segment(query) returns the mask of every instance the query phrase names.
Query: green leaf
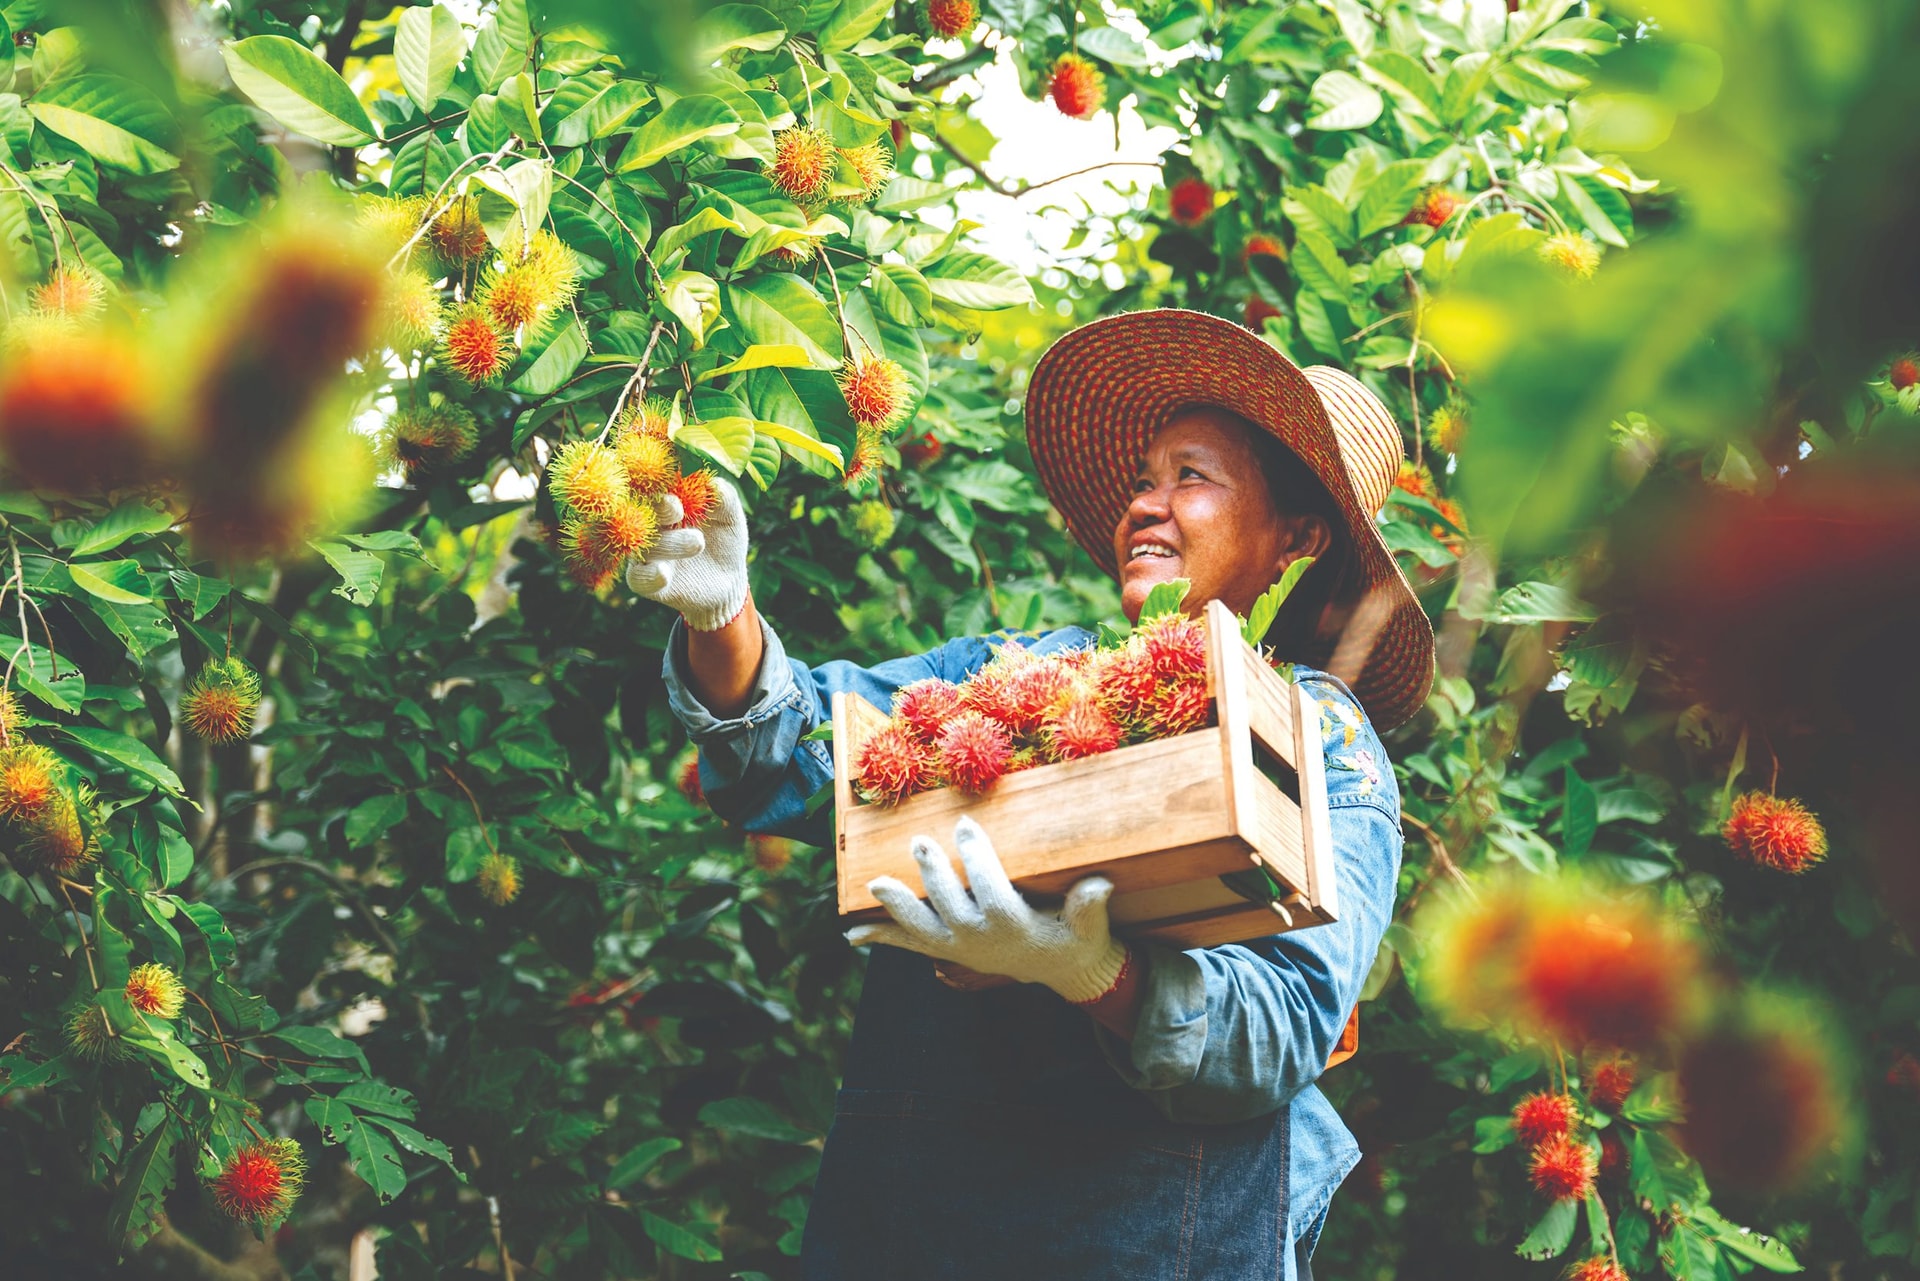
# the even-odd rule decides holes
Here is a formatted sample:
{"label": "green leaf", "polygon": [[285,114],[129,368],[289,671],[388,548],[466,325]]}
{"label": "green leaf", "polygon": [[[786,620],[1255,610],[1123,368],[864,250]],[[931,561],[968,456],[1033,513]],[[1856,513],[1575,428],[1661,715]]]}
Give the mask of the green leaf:
{"label": "green leaf", "polygon": [[869,282],[869,288],[882,313],[901,325],[918,325],[930,321],[933,315],[933,296],[928,280],[910,265],[882,263],[876,266]]}
{"label": "green leaf", "polygon": [[659,295],[661,301],[686,329],[695,350],[704,347],[709,333],[721,313],[721,286],[711,276],[695,271],[681,270],[670,273],[660,282]]}
{"label": "green leaf", "polygon": [[1499,1151],[1514,1144],[1518,1140],[1510,1116],[1502,1114],[1477,1118],[1474,1127],[1475,1141],[1472,1149],[1475,1153],[1488,1154]]}
{"label": "green leaf", "polygon": [[653,249],[653,256],[656,262],[665,266],[677,265],[672,261],[675,254],[696,238],[716,231],[728,230],[745,236],[746,231],[742,224],[728,216],[719,209],[709,205],[698,210],[685,222],[669,228],[660,235]]}
{"label": "green leaf", "polygon": [[354,1171],[374,1190],[381,1204],[388,1203],[406,1189],[405,1171],[392,1141],[370,1125],[364,1124],[345,1103],[333,1098],[315,1097],[306,1101],[305,1110],[321,1131],[324,1143],[345,1146]]}
{"label": "green leaf", "polygon": [[1501,624],[1522,624],[1552,621],[1589,622],[1598,617],[1597,611],[1564,588],[1550,583],[1532,581],[1520,583],[1504,592],[1495,603],[1490,621]]}
{"label": "green leaf", "polygon": [[321,555],[340,576],[341,582],[331,590],[354,605],[368,606],[377,598],[384,571],[384,563],[377,555],[334,540],[310,540],[308,545]]}
{"label": "green leaf", "polygon": [[737,359],[700,374],[695,381],[701,383],[712,381],[724,376],[756,369],[773,367],[790,368],[806,368],[811,366],[811,358],[807,350],[797,345],[775,345],[753,344]]}
{"label": "green leaf", "polygon": [[630,1184],[642,1176],[662,1158],[683,1146],[680,1140],[670,1137],[656,1137],[638,1145],[617,1162],[607,1176],[604,1186],[607,1191],[616,1191]]}
{"label": "green leaf", "polygon": [[375,140],[373,124],[345,80],[307,46],[281,35],[258,35],[225,44],[221,50],[234,83],[258,105],[289,128],[322,142],[338,146],[358,146]]}
{"label": "green leaf", "polygon": [[339,1101],[350,1105],[358,1112],[370,1112],[406,1120],[413,1119],[417,1112],[417,1104],[413,1096],[408,1092],[377,1081],[353,1082],[342,1087],[335,1096]]}
{"label": "green leaf", "polygon": [[737,112],[722,98],[709,94],[693,94],[679,99],[639,127],[628,140],[615,172],[622,173],[648,168],[670,155],[706,138],[729,135],[739,131],[743,123]]}
{"label": "green leaf", "polygon": [[675,443],[694,450],[717,462],[735,476],[741,474],[753,452],[756,431],[755,420],[741,415],[725,415],[698,421],[686,420],[672,436]]}
{"label": "green leaf", "polygon": [[451,86],[460,62],[467,52],[466,38],[458,18],[448,9],[439,4],[403,9],[397,24],[394,39],[394,59],[396,72],[404,89],[423,112],[429,112]]}
{"label": "green leaf", "polygon": [[545,395],[558,390],[577,369],[588,353],[588,342],[581,325],[570,317],[545,344],[528,368],[510,385],[512,390],[529,395]]}
{"label": "green leaf", "polygon": [[658,1246],[672,1254],[700,1262],[719,1262],[723,1257],[722,1252],[716,1245],[689,1229],[674,1223],[643,1208],[638,1211],[644,1231]]}
{"label": "green leaf", "polygon": [[1421,189],[1427,164],[1425,160],[1407,160],[1391,163],[1367,185],[1356,210],[1357,234],[1361,238],[1399,223],[1411,210],[1415,196]]}
{"label": "green leaf", "polygon": [[816,457],[828,463],[838,470],[844,471],[845,461],[838,446],[822,441],[818,437],[774,421],[754,420],[755,435],[770,438],[792,451]]}
{"label": "green leaf", "polygon": [[153,1020],[126,1032],[126,1041],[165,1064],[179,1080],[202,1091],[211,1087],[211,1077],[204,1061],[177,1039],[169,1024]]}
{"label": "green leaf", "polygon": [[1168,582],[1157,584],[1150,590],[1142,605],[1138,622],[1143,623],[1153,618],[1181,612],[1181,605],[1190,590],[1190,582],[1185,579],[1176,579]]}
{"label": "green leaf", "polygon": [[130,572],[133,580],[144,582],[136,562],[129,560],[88,565],[70,563],[67,568],[73,582],[91,595],[112,603],[127,605],[151,604],[152,596],[120,586],[101,575],[98,570],[116,571],[120,576]]}
{"label": "green leaf", "polygon": [[1350,276],[1347,263],[1340,256],[1330,239],[1319,232],[1300,226],[1297,230],[1295,251],[1291,260],[1296,274],[1304,286],[1322,297],[1345,305],[1350,295]]}
{"label": "green leaf", "polygon": [[836,52],[851,48],[872,33],[893,7],[893,0],[842,0],[833,17],[820,28],[818,35],[819,44],[822,50]]}
{"label": "green leaf", "polygon": [[164,1200],[174,1181],[174,1151],[179,1135],[179,1124],[172,1114],[163,1112],[160,1120],[134,1148],[118,1170],[118,1186],[107,1217],[107,1233],[119,1258],[139,1249],[158,1229],[157,1220],[162,1211]]}
{"label": "green leaf", "polygon": [[526,63],[532,36],[524,0],[501,0],[492,17],[478,30],[469,65],[481,87],[491,92]]}
{"label": "green leaf", "polygon": [[1672,1230],[1659,1243],[1660,1262],[1674,1281],[1718,1281],[1720,1257],[1718,1248],[1711,1239],[1694,1227],[1690,1219],[1674,1223]]}
{"label": "green leaf", "polygon": [[158,507],[149,507],[142,501],[135,499],[110,511],[73,546],[73,555],[95,555],[112,549],[141,534],[154,534],[173,525],[173,518]]}
{"label": "green leaf", "polygon": [[359,1116],[358,1121],[363,1125],[370,1123],[381,1127],[394,1136],[400,1145],[408,1150],[444,1163],[461,1183],[467,1182],[465,1173],[454,1165],[452,1152],[446,1144],[399,1120],[379,1115]]}
{"label": "green leaf", "polygon": [[299,1057],[349,1060],[358,1064],[364,1072],[369,1070],[364,1054],[358,1045],[330,1030],[314,1026],[288,1024],[275,1029],[271,1036],[294,1050]]}
{"label": "green leaf", "polygon": [[1538,1261],[1556,1257],[1565,1251],[1571,1243],[1577,1221],[1577,1202],[1570,1200],[1559,1200],[1552,1205],[1516,1249],[1516,1253],[1522,1257]]}
{"label": "green leaf", "polygon": [[1685,1109],[1675,1080],[1671,1074],[1658,1074],[1639,1084],[1622,1103],[1619,1114],[1622,1119],[1644,1125],[1681,1121],[1685,1116]]}
{"label": "green leaf", "polygon": [[361,802],[350,811],[346,819],[344,830],[345,839],[350,847],[362,847],[379,837],[405,817],[408,806],[407,794],[402,792],[380,794]]}
{"label": "green leaf", "polygon": [[699,1114],[700,1121],[716,1128],[753,1137],[792,1143],[807,1143],[818,1137],[815,1133],[798,1127],[784,1119],[770,1103],[749,1095],[712,1101],[701,1108]]}
{"label": "green leaf", "polygon": [[83,1064],[72,1054],[62,1054],[50,1059],[33,1064],[20,1055],[0,1055],[0,1098],[14,1090],[41,1087],[60,1083],[72,1078]]}
{"label": "green leaf", "polygon": [[1309,94],[1309,107],[1313,114],[1305,122],[1307,128],[1325,131],[1363,129],[1377,121],[1385,106],[1381,92],[1348,71],[1333,70],[1322,74],[1315,82]]}
{"label": "green leaf", "polygon": [[1562,175],[1561,188],[1568,202],[1598,239],[1604,243],[1622,248],[1628,247],[1627,232],[1632,228],[1632,210],[1624,195],[1618,190],[1593,175]]}
{"label": "green leaf", "polygon": [[1692,1222],[1705,1227],[1719,1243],[1730,1251],[1767,1270],[1778,1273],[1791,1273],[1803,1271],[1803,1266],[1786,1246],[1777,1240],[1729,1222],[1708,1206],[1695,1206],[1690,1216]]}
{"label": "green leaf", "polygon": [[933,297],[952,306],[969,310],[988,311],[1026,305],[1034,301],[1030,283],[1010,266],[984,254],[963,251],[949,254],[924,269],[924,279]]}
{"label": "green leaf", "polygon": [[211,962],[215,970],[221,970],[232,963],[236,955],[235,941],[220,913],[209,904],[177,900],[181,910],[200,932],[208,946]]}
{"label": "green leaf", "polygon": [[1568,765],[1565,771],[1565,784],[1566,798],[1563,813],[1562,839],[1565,853],[1576,857],[1590,850],[1598,824],[1598,802],[1594,788],[1584,780]]}
{"label": "green leaf", "polygon": [[47,128],[77,144],[97,161],[142,176],[173,170],[181,163],[162,143],[172,133],[172,122],[158,97],[137,83],[117,76],[89,74],[60,79],[43,87],[26,106],[35,119]]}
{"label": "green leaf", "polygon": [[1305,555],[1293,561],[1278,580],[1257,599],[1243,625],[1243,636],[1248,644],[1256,647],[1261,644],[1274,619],[1301,578],[1313,563],[1315,558]]}
{"label": "green leaf", "polygon": [[156,783],[171,796],[184,799],[185,792],[180,780],[171,768],[145,744],[130,736],[103,729],[85,726],[61,726],[57,730],[96,754]]}
{"label": "green leaf", "polygon": [[814,369],[836,369],[843,359],[844,341],[832,310],[815,290],[790,273],[773,273],[745,281],[728,282],[722,293],[726,310],[749,343],[776,346],[797,346],[806,352]]}
{"label": "green leaf", "polygon": [[1359,68],[1359,75],[1389,93],[1403,112],[1428,122],[1437,123],[1441,108],[1441,93],[1432,75],[1419,61],[1405,53],[1384,49],[1373,52]]}
{"label": "green leaf", "polygon": [[693,36],[692,61],[707,65],[728,51],[737,48],[768,52],[778,48],[786,40],[786,27],[772,14],[760,6],[748,4],[723,4],[709,11],[700,19]]}

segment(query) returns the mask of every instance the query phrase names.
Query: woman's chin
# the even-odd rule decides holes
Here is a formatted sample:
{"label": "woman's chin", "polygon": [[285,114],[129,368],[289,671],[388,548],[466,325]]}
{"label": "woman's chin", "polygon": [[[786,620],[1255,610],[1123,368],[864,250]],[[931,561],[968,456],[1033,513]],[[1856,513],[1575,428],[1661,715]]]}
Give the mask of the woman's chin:
{"label": "woman's chin", "polygon": [[1123,611],[1129,619],[1136,619],[1148,595],[1155,586],[1181,578],[1180,560],[1175,557],[1155,557],[1127,562],[1121,576],[1121,596]]}

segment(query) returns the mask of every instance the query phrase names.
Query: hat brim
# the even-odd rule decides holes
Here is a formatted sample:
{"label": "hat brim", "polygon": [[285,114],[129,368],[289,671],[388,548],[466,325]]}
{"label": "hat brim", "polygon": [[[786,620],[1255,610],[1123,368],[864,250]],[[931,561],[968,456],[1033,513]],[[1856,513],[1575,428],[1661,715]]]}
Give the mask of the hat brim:
{"label": "hat brim", "polygon": [[1330,669],[1350,684],[1377,728],[1387,729],[1406,721],[1424,704],[1433,679],[1434,647],[1432,625],[1382,537],[1374,513],[1363,509],[1325,406],[1303,372],[1265,340],[1229,320],[1189,310],[1159,309],[1101,318],[1064,335],[1041,357],[1031,377],[1025,412],[1029,443],[1040,481],[1077,541],[1110,574],[1117,576],[1112,535],[1130,503],[1137,467],[1171,410],[1186,404],[1210,404],[1232,411],[1270,433],[1304,460],[1335,500],[1345,522],[1365,585],[1348,629],[1372,634],[1343,636]]}

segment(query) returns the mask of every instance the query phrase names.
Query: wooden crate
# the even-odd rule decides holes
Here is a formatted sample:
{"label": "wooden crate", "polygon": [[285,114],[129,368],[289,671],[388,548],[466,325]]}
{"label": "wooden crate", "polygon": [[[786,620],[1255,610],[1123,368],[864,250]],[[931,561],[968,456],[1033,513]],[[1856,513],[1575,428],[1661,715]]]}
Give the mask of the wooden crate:
{"label": "wooden crate", "polygon": [[[1231,611],[1215,601],[1206,608],[1209,693],[1215,702],[1217,724],[1199,731],[1009,775],[978,796],[947,788],[921,793],[895,806],[861,803],[852,789],[850,763],[868,736],[886,725],[888,716],[859,695],[836,693],[832,701],[839,912],[850,922],[886,919],[866,885],[876,876],[888,874],[924,892],[909,846],[914,835],[931,836],[950,851],[955,820],[969,814],[988,832],[1013,884],[1037,902],[1053,901],[1079,878],[1098,873],[1115,882],[1110,912],[1117,935],[1190,949],[1246,940],[1336,919],[1337,901],[1317,707],[1304,690],[1285,681],[1244,641]],[[1261,902],[1247,898],[1219,878],[1263,867],[1282,890]]]}

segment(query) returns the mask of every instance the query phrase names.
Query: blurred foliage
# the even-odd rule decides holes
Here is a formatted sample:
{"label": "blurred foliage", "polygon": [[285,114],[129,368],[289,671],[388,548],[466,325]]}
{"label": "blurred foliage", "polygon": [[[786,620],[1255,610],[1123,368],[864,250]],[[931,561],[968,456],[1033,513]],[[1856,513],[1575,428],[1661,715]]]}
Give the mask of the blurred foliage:
{"label": "blurred foliage", "polygon": [[[1315,1268],[1333,1276],[1545,1276],[1594,1253],[1678,1281],[1798,1267],[1889,1279],[1920,1269],[1920,981],[1910,941],[1920,902],[1898,802],[1915,750],[1907,621],[1916,606],[1913,242],[1912,4],[1591,6],[1496,0],[1150,3],[1128,11],[989,0],[966,39],[928,39],[921,6],[838,0],[755,5],[485,4],[474,27],[446,8],[279,3],[218,7],[15,1],[0,233],[11,254],[0,432],[15,484],[5,499],[13,734],[54,749],[99,862],[55,876],[11,828],[0,885],[0,1160],[16,1172],[0,1226],[21,1271],[338,1276],[363,1229],[392,1278],[527,1270],[576,1276],[790,1276],[859,976],[832,917],[830,854],[722,829],[699,803],[660,679],[661,611],[571,583],[550,546],[544,460],[646,393],[679,398],[683,457],[738,476],[752,510],[755,596],[797,656],[879,659],[987,628],[1086,622],[1115,612],[1113,588],[1071,544],[1035,486],[1017,408],[1032,359],[1072,323],[1120,308],[1181,304],[1245,320],[1301,363],[1335,362],[1367,379],[1407,425],[1411,459],[1382,526],[1437,622],[1442,676],[1427,712],[1392,738],[1409,828],[1400,911],[1367,987],[1360,1054],[1322,1082],[1368,1153],[1335,1202]],[[1642,1046],[1626,1097],[1594,1099],[1602,1063],[1525,1025],[1455,1027],[1435,994],[1432,904],[1496,874],[1658,906],[1718,995],[1686,1040]],[[1124,215],[1101,214],[1035,287],[970,247],[950,205],[992,155],[968,70],[1007,56],[1035,99],[1069,50],[1102,71],[1106,104],[1178,131],[1161,184]],[[462,263],[386,241],[349,310],[382,316],[418,252],[440,308],[468,301],[533,221],[567,245],[581,288],[548,322],[501,335],[510,363],[494,388],[462,379],[432,339],[305,351],[289,336],[343,333],[273,307],[299,279],[348,279],[380,217],[328,222],[322,189],[403,216],[403,239],[469,196],[487,241]],[[1811,1175],[1746,1187],[1679,1087],[1813,1046],[1811,1087],[1737,1097],[1736,1120],[1815,1135]],[[81,333],[129,356],[99,454],[26,434],[35,358]],[[249,1245],[199,1185],[256,1133],[298,1138],[312,1168],[291,1218]],[[1508,1113],[1536,1090],[1570,1090],[1602,1171],[1584,1206],[1540,1200]],[[1758,788],[1803,798],[1831,828],[1832,857],[1797,879],[1741,861],[1719,836],[1735,794]],[[843,356],[870,347],[906,368],[915,401],[858,494],[838,474],[860,441],[832,380]],[[835,160],[835,198],[796,204],[765,175],[778,132],[805,121],[843,149],[885,140],[899,173],[870,194]],[[231,654],[260,672],[266,691],[249,741],[207,743],[179,727],[181,696],[206,660]],[[354,462],[405,407],[470,411],[476,447],[365,486]],[[178,1020],[138,1015],[120,994],[129,967],[157,960],[193,994]],[[68,1047],[67,1019],[93,1001],[132,1054],[94,1063]],[[103,318],[54,316],[43,289],[77,263],[103,285]],[[71,457],[125,459],[110,475],[58,466]]]}

